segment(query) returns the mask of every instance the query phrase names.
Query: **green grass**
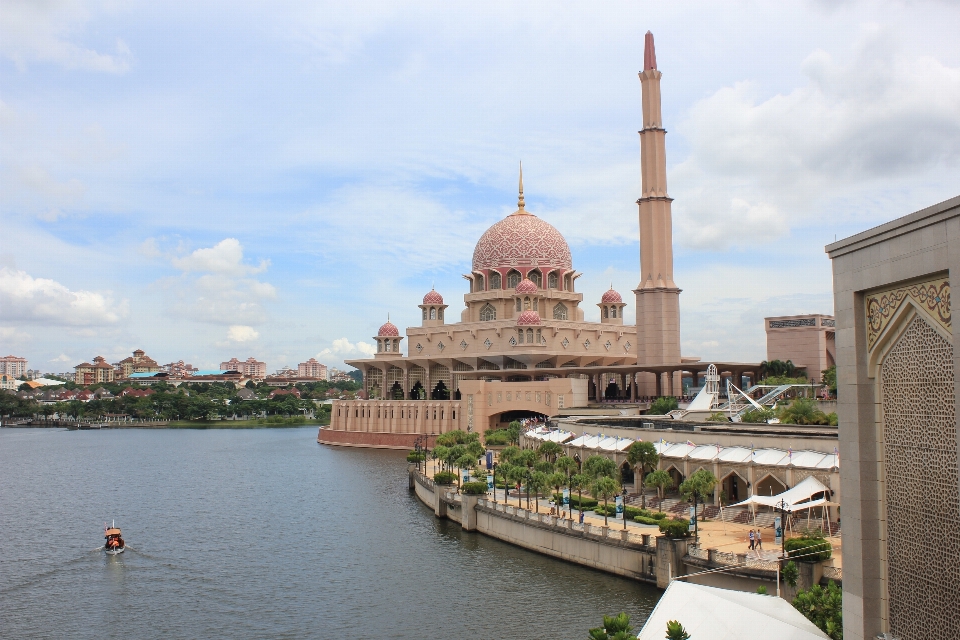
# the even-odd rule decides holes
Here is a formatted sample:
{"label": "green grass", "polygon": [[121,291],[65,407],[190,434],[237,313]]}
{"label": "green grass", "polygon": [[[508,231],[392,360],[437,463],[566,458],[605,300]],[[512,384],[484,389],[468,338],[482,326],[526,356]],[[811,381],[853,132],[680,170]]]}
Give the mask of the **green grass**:
{"label": "green grass", "polygon": [[169,428],[218,429],[268,428],[283,428],[299,426],[320,425],[329,424],[329,417],[322,419],[306,419],[302,417],[295,417],[287,418],[272,416],[273,417],[248,420],[229,420],[209,421],[203,420],[189,421],[185,420],[177,421],[172,421],[168,424]]}

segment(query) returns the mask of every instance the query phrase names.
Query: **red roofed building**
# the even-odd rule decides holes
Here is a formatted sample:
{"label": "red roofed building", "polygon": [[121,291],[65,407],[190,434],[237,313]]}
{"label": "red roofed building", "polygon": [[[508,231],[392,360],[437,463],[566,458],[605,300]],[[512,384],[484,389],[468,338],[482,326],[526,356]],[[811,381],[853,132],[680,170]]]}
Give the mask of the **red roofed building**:
{"label": "red roofed building", "polygon": [[271,392],[268,397],[269,399],[273,399],[276,397],[286,395],[292,395],[299,399],[301,395],[300,391],[296,387],[288,389],[276,389]]}
{"label": "red roofed building", "polygon": [[87,385],[108,382],[113,382],[115,378],[115,369],[101,356],[97,356],[92,363],[83,363],[75,367],[75,383],[79,385]]}
{"label": "red roofed building", "polygon": [[116,369],[116,374],[118,378],[124,378],[128,377],[133,373],[152,373],[161,371],[160,365],[154,360],[145,354],[143,350],[139,349],[134,351],[132,356],[124,359],[114,365]]}

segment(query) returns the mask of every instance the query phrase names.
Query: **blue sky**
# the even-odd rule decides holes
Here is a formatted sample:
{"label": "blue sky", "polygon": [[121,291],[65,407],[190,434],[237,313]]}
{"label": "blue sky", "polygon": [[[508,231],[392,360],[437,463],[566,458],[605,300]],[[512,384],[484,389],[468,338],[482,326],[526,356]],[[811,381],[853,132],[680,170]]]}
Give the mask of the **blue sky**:
{"label": "blue sky", "polygon": [[644,31],[654,31],[663,89],[670,193],[674,199],[676,279],[681,288],[683,352],[709,359],[753,361],[764,358],[763,316],[832,311],[831,278],[824,244],[956,195],[960,184],[960,48],[952,30],[960,21],[960,8],[945,2],[675,3],[401,3],[101,3],[4,1],[0,15],[0,351],[28,357],[32,367],[58,372],[101,353],[112,361],[139,347],[163,363],[182,359],[207,368],[231,357],[257,356],[272,370],[315,356],[333,366],[363,354],[388,313],[400,327],[418,323],[417,303],[433,284],[458,311],[473,248],[482,231],[515,208],[517,163],[523,159],[527,208],[558,227],[571,245],[588,319],[597,317],[595,303],[610,284],[626,295],[639,280],[636,199],[639,193],[640,70]]}

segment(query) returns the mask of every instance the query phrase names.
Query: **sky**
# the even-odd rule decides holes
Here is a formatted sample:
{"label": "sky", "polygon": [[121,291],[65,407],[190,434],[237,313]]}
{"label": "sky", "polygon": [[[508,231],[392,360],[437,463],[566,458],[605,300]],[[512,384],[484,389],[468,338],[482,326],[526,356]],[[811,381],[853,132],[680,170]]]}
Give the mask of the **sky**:
{"label": "sky", "polygon": [[388,317],[401,328],[419,324],[419,300],[434,286],[457,317],[475,244],[485,229],[516,209],[517,167],[523,161],[526,208],[558,228],[570,244],[587,320],[597,320],[599,296],[613,284],[635,314],[631,292],[639,283],[638,233],[640,88],[644,32],[654,32],[662,84],[669,185],[674,217],[675,277],[681,293],[681,351],[708,360],[756,362],[766,357],[763,316],[832,312],[832,277],[824,245],[959,194],[960,185],[960,7],[949,2],[472,2],[101,2],[1,0],[0,5],[0,353],[28,357],[30,367],[58,373],[101,354],[113,363],[139,347],[161,363],[183,360],[206,369],[232,357],[264,359],[270,372],[314,357],[332,366],[370,354],[377,329]]}

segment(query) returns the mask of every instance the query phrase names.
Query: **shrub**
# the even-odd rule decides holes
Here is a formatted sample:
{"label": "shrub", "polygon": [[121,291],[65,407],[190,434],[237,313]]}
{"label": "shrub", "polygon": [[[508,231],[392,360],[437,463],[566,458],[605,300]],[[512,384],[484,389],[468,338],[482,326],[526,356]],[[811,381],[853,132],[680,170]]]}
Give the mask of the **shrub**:
{"label": "shrub", "polygon": [[762,595],[767,595],[767,587],[763,585],[762,585],[758,587],[757,588],[756,593]]}
{"label": "shrub", "polygon": [[756,409],[745,412],[741,417],[741,421],[744,423],[754,423],[752,424],[764,423],[773,418],[777,417],[776,412],[772,409],[768,409]]}
{"label": "shrub", "polygon": [[484,441],[487,446],[498,446],[509,445],[513,443],[513,433],[508,429],[501,429],[497,430],[489,430],[484,435]]}
{"label": "shrub", "polygon": [[[599,504],[598,500],[587,497],[582,498],[582,501],[578,499],[578,495],[572,494],[569,499],[570,501],[570,507],[574,509],[581,509],[581,503],[583,510],[589,510],[595,507]],[[554,493],[553,498],[556,503],[560,504],[562,500],[562,494],[558,493]]]}
{"label": "shrub", "polygon": [[408,463],[414,463],[422,461],[426,458],[423,452],[412,451],[408,453],[406,458]]}
{"label": "shrub", "polygon": [[650,517],[641,516],[637,516],[632,519],[641,524],[658,526],[662,520],[655,519]]}
{"label": "shrub", "polygon": [[791,560],[786,563],[781,570],[781,574],[785,582],[792,587],[796,587],[799,576],[799,571],[795,562]]}
{"label": "shrub", "polygon": [[784,549],[789,557],[795,558],[799,561],[804,562],[816,562],[825,560],[831,557],[832,553],[832,549],[831,544],[822,537],[818,535],[806,535],[798,537],[786,539],[784,543]]}
{"label": "shrub", "polygon": [[832,412],[826,415],[827,419],[830,426],[838,426],[838,416],[836,412]]}
{"label": "shrub", "polygon": [[705,421],[714,422],[728,422],[728,419],[725,413],[719,412],[713,412]]}
{"label": "shrub", "polygon": [[678,400],[674,397],[661,397],[651,403],[650,409],[646,413],[650,415],[665,415],[673,410],[678,409]]}
{"label": "shrub", "polygon": [[793,601],[792,605],[833,640],[842,640],[842,591],[833,581],[829,581],[826,590],[818,584],[799,592]]}
{"label": "shrub", "polygon": [[450,485],[455,483],[457,479],[457,474],[452,472],[442,471],[436,473],[433,479],[435,484],[442,485]]}
{"label": "shrub", "polygon": [[691,535],[688,529],[690,523],[686,520],[670,519],[664,519],[659,521],[659,527],[661,532],[672,538],[683,538],[688,537]]}
{"label": "shrub", "polygon": [[460,492],[468,495],[485,495],[488,490],[486,481],[474,481],[472,482],[467,482],[462,484]]}

